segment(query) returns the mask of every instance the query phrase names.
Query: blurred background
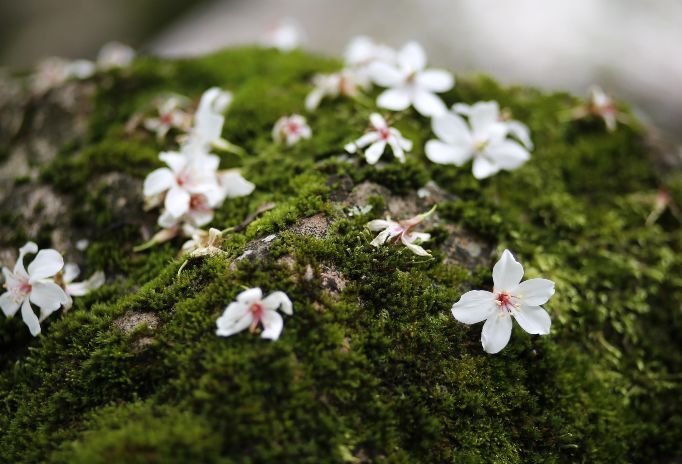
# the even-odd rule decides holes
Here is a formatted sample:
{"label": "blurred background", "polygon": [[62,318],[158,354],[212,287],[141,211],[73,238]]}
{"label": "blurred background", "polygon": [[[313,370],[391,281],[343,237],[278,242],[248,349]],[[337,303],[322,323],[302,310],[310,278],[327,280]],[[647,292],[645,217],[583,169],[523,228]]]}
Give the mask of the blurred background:
{"label": "blurred background", "polygon": [[0,66],[20,69],[28,67],[42,57],[55,55],[71,58],[93,58],[101,45],[110,40],[117,40],[131,45],[142,52],[167,56],[182,56],[203,53],[231,45],[258,42],[267,30],[283,18],[294,18],[305,32],[304,48],[340,56],[352,35],[367,34],[396,48],[412,38],[418,40],[426,48],[431,64],[449,67],[459,73],[487,72],[504,82],[536,85],[546,89],[563,89],[584,96],[591,84],[599,84],[609,93],[632,103],[641,117],[663,129],[669,139],[682,143],[682,3],[678,0],[576,0],[561,2],[532,0],[169,0],[0,0]]}

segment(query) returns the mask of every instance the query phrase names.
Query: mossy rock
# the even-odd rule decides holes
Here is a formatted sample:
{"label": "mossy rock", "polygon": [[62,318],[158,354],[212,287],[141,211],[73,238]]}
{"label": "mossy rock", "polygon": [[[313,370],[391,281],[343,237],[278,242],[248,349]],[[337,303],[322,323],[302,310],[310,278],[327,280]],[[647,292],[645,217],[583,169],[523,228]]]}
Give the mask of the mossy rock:
{"label": "mossy rock", "polygon": [[[495,100],[530,127],[536,147],[528,164],[479,182],[464,168],[430,164],[422,151],[431,123],[410,110],[399,114],[397,126],[416,146],[406,162],[369,166],[359,159],[344,160],[342,146],[356,137],[374,109],[346,98],[326,102],[308,117],[314,136],[290,148],[272,142],[271,128],[280,115],[301,112],[312,74],[338,69],[341,63],[303,53],[241,48],[191,60],[138,59],[130,68],[100,74],[87,82],[72,82],[39,98],[15,89],[23,81],[3,79],[3,126],[1,175],[0,234],[4,264],[27,239],[58,248],[88,273],[104,268],[108,284],[45,321],[41,335],[33,340],[20,320],[0,317],[0,462],[16,463],[451,462],[545,463],[550,462],[675,462],[682,457],[681,366],[682,232],[670,211],[647,225],[658,189],[667,188],[679,205],[682,199],[682,179],[676,169],[656,170],[658,157],[643,127],[621,126],[611,135],[597,119],[569,123],[561,116],[582,102],[567,94],[501,86],[488,77],[462,77],[444,99],[449,103]],[[228,235],[224,255],[191,260],[179,276],[178,240],[140,254],[131,250],[154,230],[155,214],[143,212],[141,184],[165,147],[150,132],[125,130],[130,118],[157,96],[170,91],[196,98],[208,87],[217,85],[235,92],[223,135],[250,153],[242,159],[225,154],[223,167],[239,166],[257,188],[251,196],[225,201],[212,224],[220,228],[234,226],[267,201],[277,204],[242,231]],[[546,307],[554,320],[550,336],[532,336],[515,327],[510,344],[497,356],[482,351],[479,326],[466,327],[452,318],[449,307],[469,288],[491,288],[490,267],[503,248],[510,248],[525,266],[527,276],[554,279],[557,293]],[[215,336],[215,319],[244,286],[286,291],[295,304],[279,341],[269,342],[246,332],[225,339]],[[388,211],[401,217],[424,211],[435,202],[440,206],[428,226],[434,259],[419,258],[398,247],[373,248],[364,224]],[[348,207],[372,204],[370,213],[348,216]],[[73,246],[82,237],[91,243],[84,253]]]}

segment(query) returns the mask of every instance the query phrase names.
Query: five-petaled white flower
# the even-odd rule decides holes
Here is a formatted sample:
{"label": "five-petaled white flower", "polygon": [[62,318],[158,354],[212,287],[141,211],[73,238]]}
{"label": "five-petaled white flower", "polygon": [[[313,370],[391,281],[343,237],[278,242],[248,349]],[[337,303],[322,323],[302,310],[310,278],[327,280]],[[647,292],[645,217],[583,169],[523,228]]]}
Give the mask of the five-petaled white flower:
{"label": "five-petaled white flower", "polygon": [[527,333],[545,335],[549,333],[551,325],[550,315],[539,305],[545,304],[554,293],[554,282],[546,279],[536,278],[521,282],[524,272],[522,265],[514,259],[509,250],[505,250],[493,269],[494,292],[475,290],[466,292],[452,308],[452,314],[459,321],[466,324],[474,324],[485,320],[482,331],[481,340],[484,350],[490,354],[498,353],[508,344],[512,330],[512,316]]}
{"label": "five-petaled white flower", "polygon": [[149,130],[155,132],[159,140],[164,139],[168,132],[172,129],[176,129],[185,132],[191,128],[192,116],[183,110],[185,105],[183,99],[175,96],[171,96],[159,102],[157,107],[158,111],[158,117],[148,118],[144,120],[144,127]]}
{"label": "five-petaled white flower", "polygon": [[429,252],[422,248],[419,244],[430,239],[430,234],[418,232],[414,232],[414,229],[426,218],[435,211],[435,205],[431,210],[426,213],[421,214],[409,219],[397,222],[393,221],[389,218],[385,220],[372,220],[367,225],[368,229],[375,232],[382,231],[371,243],[372,246],[378,247],[384,244],[388,241],[400,241],[409,249],[418,256],[431,256]]}
{"label": "five-petaled white flower", "polygon": [[272,134],[275,141],[281,143],[286,143],[287,147],[293,145],[302,139],[310,139],[312,132],[306,121],[305,117],[297,114],[293,114],[290,116],[283,116],[277,120],[273,128]]}
{"label": "five-petaled white flower", "polygon": [[251,288],[238,294],[236,301],[229,304],[222,315],[216,321],[217,329],[215,334],[227,337],[249,328],[252,333],[257,329],[259,324],[264,327],[260,337],[277,341],[283,328],[283,320],[277,309],[288,315],[293,314],[291,301],[285,293],[281,291],[274,292],[262,299],[262,292],[260,288]]}
{"label": "five-petaled white flower", "polygon": [[194,225],[201,226],[212,219],[212,209],[220,204],[225,199],[225,194],[218,181],[217,172],[220,159],[216,156],[211,154],[196,153],[192,155],[174,152],[162,152],[158,157],[169,166],[157,169],[148,175],[144,182],[144,194],[150,206],[154,206],[161,201],[162,196],[166,212],[174,218],[180,218],[187,213],[195,213],[203,217]]}
{"label": "five-petaled white flower", "polygon": [[[452,164],[460,166],[473,158],[473,175],[479,180],[495,174],[501,169],[510,170],[518,168],[530,158],[528,150],[521,144],[508,138],[509,135],[519,135],[519,122],[511,125],[500,118],[499,108],[496,102],[479,102],[467,109],[468,123],[457,113],[457,107],[452,110],[432,119],[432,128],[439,140],[429,140],[425,146],[426,155],[432,162],[440,164]],[[528,136],[527,144],[531,143]]]}
{"label": "five-petaled white flower", "polygon": [[86,280],[79,282],[73,282],[80,274],[80,269],[78,265],[70,263],[67,263],[64,267],[61,277],[61,282],[59,282],[60,279],[58,275],[57,280],[64,289],[68,299],[67,303],[64,304],[64,309],[67,310],[72,306],[73,302],[72,297],[82,296],[102,286],[105,281],[105,275],[101,270],[94,273]]}
{"label": "five-petaled white flower", "polygon": [[409,42],[398,53],[396,66],[380,61],[375,62],[371,65],[370,74],[373,81],[380,86],[389,88],[377,98],[377,106],[396,111],[404,110],[412,105],[423,116],[432,116],[443,114],[446,110],[445,103],[435,94],[450,90],[454,85],[454,77],[448,71],[437,69],[426,69],[426,56],[421,46],[415,42]]}
{"label": "five-petaled white flower", "polygon": [[292,18],[283,18],[275,23],[275,25],[269,28],[265,33],[262,40],[265,45],[286,52],[299,48],[305,37],[305,33],[297,21]]}
{"label": "five-petaled white flower", "polygon": [[346,145],[345,150],[350,153],[354,153],[358,150],[370,145],[364,152],[365,158],[368,164],[375,164],[380,158],[384,152],[387,144],[391,147],[393,154],[401,163],[405,163],[405,151],[409,152],[412,148],[412,142],[404,138],[398,130],[389,126],[385,119],[379,113],[372,113],[370,116],[370,128],[367,133],[362,136],[354,142]]}
{"label": "five-petaled white flower", "polygon": [[325,97],[335,98],[340,95],[353,98],[359,94],[358,88],[367,88],[370,82],[365,79],[363,79],[361,75],[350,69],[345,69],[336,73],[326,74],[318,74],[313,77],[312,81],[314,88],[306,97],[305,102],[305,106],[308,111],[314,111]]}
{"label": "five-petaled white flower", "polygon": [[112,41],[104,44],[99,50],[97,60],[97,67],[104,70],[127,67],[135,59],[136,53],[134,49],[129,46],[116,41]]}
{"label": "five-petaled white flower", "polygon": [[[2,270],[5,280],[4,285],[8,290],[0,296],[0,306],[7,317],[12,317],[20,307],[23,320],[33,336],[37,336],[41,331],[40,322],[69,301],[67,294],[52,278],[64,267],[63,257],[55,250],[47,249],[38,251],[38,246],[34,242],[29,242],[21,248],[13,272],[4,266]],[[26,270],[23,263],[25,254],[37,254]],[[40,319],[34,314],[31,303],[37,305],[40,309]]]}

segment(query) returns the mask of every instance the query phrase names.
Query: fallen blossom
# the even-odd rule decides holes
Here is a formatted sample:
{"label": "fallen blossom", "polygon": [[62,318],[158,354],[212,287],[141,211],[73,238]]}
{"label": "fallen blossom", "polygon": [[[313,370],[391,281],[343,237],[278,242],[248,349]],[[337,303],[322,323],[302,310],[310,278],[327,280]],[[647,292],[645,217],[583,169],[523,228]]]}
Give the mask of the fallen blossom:
{"label": "fallen blossom", "polygon": [[573,118],[578,119],[584,118],[590,116],[601,118],[609,132],[614,132],[617,128],[617,124],[622,118],[613,99],[598,86],[592,86],[590,89],[590,96],[587,104],[582,107],[575,109],[573,114]]}
{"label": "fallen blossom", "polygon": [[412,106],[422,115],[431,117],[445,113],[446,109],[445,104],[436,94],[450,90],[454,85],[454,78],[450,72],[438,69],[426,69],[426,56],[421,46],[415,42],[409,42],[398,53],[396,65],[380,61],[372,63],[370,70],[370,76],[377,85],[388,88],[376,99],[379,107],[395,111],[400,111]]}
{"label": "fallen blossom", "polygon": [[399,239],[410,251],[419,256],[431,256],[429,252],[422,248],[419,244],[430,239],[430,234],[426,233],[416,232],[414,230],[421,222],[434,212],[436,207],[434,206],[431,210],[427,212],[406,220],[396,222],[388,218],[384,220],[372,220],[366,225],[370,231],[381,231],[370,244],[377,247],[391,241],[397,242]]}
{"label": "fallen blossom", "polygon": [[545,304],[554,293],[555,283],[546,279],[536,278],[521,282],[524,274],[523,266],[515,260],[509,250],[505,250],[493,269],[494,292],[475,290],[465,293],[452,307],[452,315],[459,321],[466,324],[473,324],[486,320],[482,330],[481,339],[484,351],[492,354],[497,353],[508,344],[512,330],[512,317],[527,333],[545,335],[550,332],[551,322],[550,316],[540,305]]}
{"label": "fallen blossom", "polygon": [[181,254],[192,258],[205,256],[226,253],[219,248],[223,240],[223,232],[212,227],[208,231],[186,225],[184,228],[184,234],[192,238],[184,243],[181,250]]}
{"label": "fallen blossom", "polygon": [[345,150],[350,153],[356,153],[358,149],[362,149],[369,145],[369,146],[364,152],[367,163],[373,165],[379,160],[384,152],[387,145],[391,147],[394,157],[398,159],[401,163],[405,163],[405,152],[411,151],[413,145],[411,141],[404,138],[398,130],[389,126],[385,119],[379,113],[372,113],[370,116],[370,129],[362,136],[354,142],[346,145]]}
{"label": "fallen blossom", "polygon": [[277,22],[265,32],[262,41],[265,45],[286,52],[299,48],[304,40],[305,35],[303,30],[297,21],[291,18],[283,18]]}
{"label": "fallen blossom", "polygon": [[129,46],[116,41],[112,41],[104,44],[99,50],[97,58],[97,67],[103,70],[107,70],[126,67],[130,65],[136,56],[135,50]]}
{"label": "fallen blossom", "polygon": [[283,319],[277,311],[279,309],[288,316],[293,314],[291,301],[284,292],[278,291],[272,293],[263,300],[261,288],[251,288],[238,294],[236,300],[228,305],[223,313],[216,321],[217,328],[216,335],[227,337],[242,331],[248,328],[251,332],[255,332],[260,324],[264,329],[261,333],[261,338],[278,340],[283,327]]}
{"label": "fallen blossom", "polygon": [[78,265],[71,263],[67,263],[64,267],[62,274],[58,276],[56,280],[63,288],[69,300],[64,305],[64,309],[67,310],[71,308],[73,301],[72,297],[82,296],[102,286],[105,281],[105,275],[101,270],[94,273],[86,280],[79,282],[73,282],[80,274],[80,269]]}
{"label": "fallen blossom", "polygon": [[176,96],[171,96],[159,102],[157,106],[158,116],[150,118],[144,119],[144,127],[149,130],[155,132],[159,140],[164,139],[167,134],[172,128],[184,132],[190,130],[192,118],[191,115],[184,110],[185,104],[183,99]]}
{"label": "fallen blossom", "polygon": [[219,148],[224,149],[228,148],[232,145],[221,137],[225,118],[223,113],[227,110],[233,99],[232,93],[216,87],[211,87],[203,93],[194,118],[193,124],[187,136],[183,141],[183,151],[190,152],[210,152],[212,148]]}
{"label": "fallen blossom", "polygon": [[333,99],[339,96],[345,96],[353,98],[359,94],[359,89],[366,89],[370,83],[366,80],[362,79],[360,75],[348,69],[345,69],[339,72],[330,74],[318,74],[313,77],[312,81],[314,88],[307,96],[305,102],[305,106],[308,111],[312,111],[316,109],[324,98],[328,97]]}
{"label": "fallen blossom", "polygon": [[297,114],[293,114],[290,116],[284,116],[278,119],[274,125],[272,133],[274,141],[280,143],[286,143],[287,146],[291,146],[303,139],[308,139],[312,136],[312,132],[306,121],[305,117]]}
{"label": "fallen blossom", "polygon": [[[21,306],[22,320],[28,327],[32,336],[37,336],[41,331],[40,322],[69,301],[68,297],[64,290],[54,281],[54,277],[64,266],[63,258],[57,251],[52,249],[38,250],[38,246],[34,242],[29,242],[19,249],[19,255],[12,272],[5,266],[2,270],[5,280],[4,287],[8,290],[0,296],[0,306],[7,317],[13,317]],[[23,262],[25,254],[37,254],[32,262],[25,269]],[[40,309],[40,319],[35,315],[31,303],[37,305]]]}
{"label": "fallen blossom", "polygon": [[530,158],[528,150],[521,144],[508,138],[519,127],[510,130],[509,124],[500,118],[499,108],[496,102],[479,102],[469,108],[466,113],[468,122],[458,113],[456,108],[432,119],[432,129],[438,138],[427,142],[425,148],[426,155],[432,162],[440,164],[452,164],[461,166],[473,158],[473,175],[478,179],[483,179],[495,174],[501,170],[512,170],[518,168]]}
{"label": "fallen blossom", "polygon": [[473,105],[461,103],[453,104],[452,110],[463,116],[470,117],[472,113],[477,113],[481,111],[480,107],[483,106],[490,105],[491,111],[496,108],[498,122],[499,122],[505,125],[509,135],[515,138],[525,146],[528,150],[532,150],[534,146],[530,137],[530,130],[526,125],[519,121],[510,119],[507,112],[500,112],[497,102],[491,101],[493,102],[479,102]]}

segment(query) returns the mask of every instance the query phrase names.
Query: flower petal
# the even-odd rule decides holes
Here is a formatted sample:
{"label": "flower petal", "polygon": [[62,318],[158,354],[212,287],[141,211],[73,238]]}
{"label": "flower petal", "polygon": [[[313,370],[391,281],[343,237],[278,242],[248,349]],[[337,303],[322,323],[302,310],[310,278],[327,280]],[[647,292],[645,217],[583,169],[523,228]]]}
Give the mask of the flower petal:
{"label": "flower petal", "polygon": [[367,223],[366,227],[372,231],[377,231],[386,229],[397,225],[397,223],[393,221],[377,219],[378,220],[373,220]]}
{"label": "flower petal", "polygon": [[492,101],[488,102],[478,102],[471,106],[469,117],[469,121],[474,132],[481,133],[487,133],[489,127],[499,122],[499,107],[496,101]]}
{"label": "flower petal", "polygon": [[464,294],[460,298],[452,307],[452,313],[455,319],[466,324],[472,324],[480,322],[491,317],[496,308],[494,294],[490,292],[481,290],[473,290]]}
{"label": "flower petal", "polygon": [[40,334],[41,330],[40,324],[38,318],[35,314],[32,309],[28,298],[26,298],[23,303],[21,308],[21,312],[22,316],[24,322],[28,327],[32,336],[36,336]]}
{"label": "flower petal", "polygon": [[190,193],[179,187],[174,186],[167,193],[164,203],[166,209],[173,217],[179,218],[188,211],[191,198]]}
{"label": "flower petal", "polygon": [[533,150],[533,145],[532,141],[530,137],[530,131],[526,125],[518,121],[513,120],[506,123],[509,134],[515,137],[529,150]]}
{"label": "flower petal", "polygon": [[219,182],[224,191],[224,195],[228,198],[234,198],[249,195],[254,191],[255,185],[244,178],[238,170],[227,170],[219,172]]}
{"label": "flower petal", "polygon": [[391,229],[388,229],[384,230],[374,238],[370,244],[373,246],[378,247],[382,245],[388,240],[391,235]]}
{"label": "flower petal", "polygon": [[516,169],[527,161],[530,157],[530,155],[524,147],[518,143],[511,140],[503,140],[491,143],[486,147],[485,152],[486,156],[492,158],[499,167],[503,169],[510,170]]}
{"label": "flower petal", "polygon": [[28,265],[28,273],[30,277],[29,281],[30,283],[53,276],[63,268],[64,264],[63,257],[56,250],[50,249],[43,250],[40,250],[32,262]]}
{"label": "flower petal", "polygon": [[173,151],[164,151],[159,154],[159,159],[165,163],[166,163],[173,173],[178,173],[182,171],[188,163],[189,159],[186,154]]}
{"label": "flower petal", "polygon": [[67,293],[72,296],[82,296],[100,287],[104,284],[105,280],[105,274],[101,271],[97,271],[88,279],[82,282],[73,283],[66,285]]}
{"label": "flower petal", "polygon": [[447,112],[432,119],[432,129],[438,138],[445,142],[464,147],[472,147],[473,141],[469,127],[461,116],[450,112]]}
{"label": "flower petal", "polygon": [[398,57],[398,62],[403,69],[411,71],[418,71],[423,69],[426,65],[426,56],[424,51],[420,44],[414,41],[411,41],[404,46],[399,52]]}
{"label": "flower petal", "polygon": [[509,250],[505,249],[499,261],[494,265],[493,272],[493,279],[495,290],[496,292],[503,291],[509,291],[517,287],[523,276],[524,272],[523,267],[519,262],[515,260],[512,254]]}
{"label": "flower petal", "polygon": [[381,157],[384,152],[387,141],[381,140],[376,142],[369,146],[369,148],[365,152],[365,158],[368,164],[372,165],[376,163]]}
{"label": "flower petal", "polygon": [[467,162],[472,156],[471,150],[465,147],[445,143],[435,139],[427,141],[425,148],[425,152],[428,159],[433,162],[439,164],[453,164],[457,166],[460,166]]}
{"label": "flower petal", "polygon": [[348,149],[349,147],[347,146],[346,149],[349,153],[355,153],[357,150],[357,148],[363,148],[368,145],[377,141],[380,137],[379,133],[375,131],[372,131],[365,134],[359,138],[353,143],[349,144],[348,145],[352,146],[352,151]]}
{"label": "flower petal", "polygon": [[534,278],[520,283],[512,293],[517,296],[521,300],[523,304],[534,306],[545,304],[555,292],[555,283],[551,280],[539,278]]}
{"label": "flower petal", "polygon": [[219,336],[230,336],[243,330],[249,327],[253,321],[253,316],[247,305],[233,302],[225,310],[222,316],[217,319],[216,324],[217,328],[215,333]]}
{"label": "flower petal", "polygon": [[486,321],[483,327],[481,337],[482,346],[487,353],[494,354],[502,350],[508,343],[510,339],[512,328],[512,324],[511,317],[507,314],[503,314],[493,313]]}
{"label": "flower petal", "polygon": [[34,254],[38,252],[38,246],[33,242],[28,242],[19,249],[19,254],[13,270],[13,274],[17,277],[25,277],[28,275],[24,267],[23,261],[25,254]]}
{"label": "flower petal", "polygon": [[262,302],[265,308],[273,311],[279,308],[281,309],[281,311],[288,315],[293,315],[292,307],[292,303],[288,296],[284,292],[280,291],[275,291],[266,297]]}
{"label": "flower petal", "polygon": [[442,100],[435,94],[425,90],[419,90],[414,94],[413,103],[414,107],[421,115],[429,117],[442,115],[446,113],[447,109]]}
{"label": "flower petal", "polygon": [[550,331],[551,325],[551,320],[549,315],[541,306],[530,306],[522,304],[518,310],[513,312],[513,316],[521,327],[527,332],[531,334],[547,335]]}
{"label": "flower petal", "polygon": [[369,67],[368,74],[373,82],[382,87],[394,87],[404,83],[404,74],[395,67],[383,62],[378,61],[372,63]]}
{"label": "flower petal", "polygon": [[78,265],[73,263],[68,263],[64,265],[63,274],[62,278],[65,283],[69,283],[76,279],[80,273],[80,269]]}
{"label": "flower petal", "polygon": [[160,168],[151,172],[144,180],[143,191],[144,196],[154,196],[166,191],[176,184],[176,180],[175,176],[171,170],[167,168]]}
{"label": "flower petal", "polygon": [[41,281],[34,283],[29,297],[31,302],[35,304],[43,310],[51,312],[57,309],[68,301],[68,297],[62,288],[52,281]]}
{"label": "flower petal", "polygon": [[414,234],[401,234],[401,242],[411,251],[415,254],[419,256],[431,256],[431,254],[421,246],[414,243],[415,239]]}
{"label": "flower petal", "polygon": [[385,119],[378,113],[372,113],[369,118],[372,126],[377,129],[385,128],[389,127],[388,126]]}
{"label": "flower petal", "polygon": [[405,88],[393,88],[384,91],[377,97],[377,104],[379,107],[388,109],[394,111],[400,111],[410,107],[410,94]]}
{"label": "flower petal", "polygon": [[262,290],[257,287],[255,288],[251,288],[244,291],[238,294],[236,298],[238,302],[247,304],[251,304],[262,299]]}
{"label": "flower petal", "polygon": [[306,97],[305,102],[305,106],[306,110],[311,111],[315,110],[319,105],[321,101],[325,94],[323,90],[318,88],[314,88]]}
{"label": "flower petal", "polygon": [[487,159],[481,156],[476,156],[473,163],[473,167],[472,171],[475,178],[478,179],[483,179],[491,176],[500,171],[500,167],[493,163]]}
{"label": "flower petal", "polygon": [[0,307],[5,315],[6,317],[10,317],[14,316],[19,308],[21,301],[16,301],[10,292],[4,292],[0,297]]}
{"label": "flower petal", "polygon": [[429,69],[421,72],[416,75],[415,79],[418,86],[427,90],[438,93],[448,91],[454,86],[455,80],[451,73],[447,71],[438,69]]}
{"label": "flower petal", "polygon": [[261,334],[261,338],[270,339],[274,341],[278,339],[280,335],[283,328],[283,319],[279,313],[275,311],[269,310],[265,310],[261,317],[261,322],[264,328],[263,332]]}

